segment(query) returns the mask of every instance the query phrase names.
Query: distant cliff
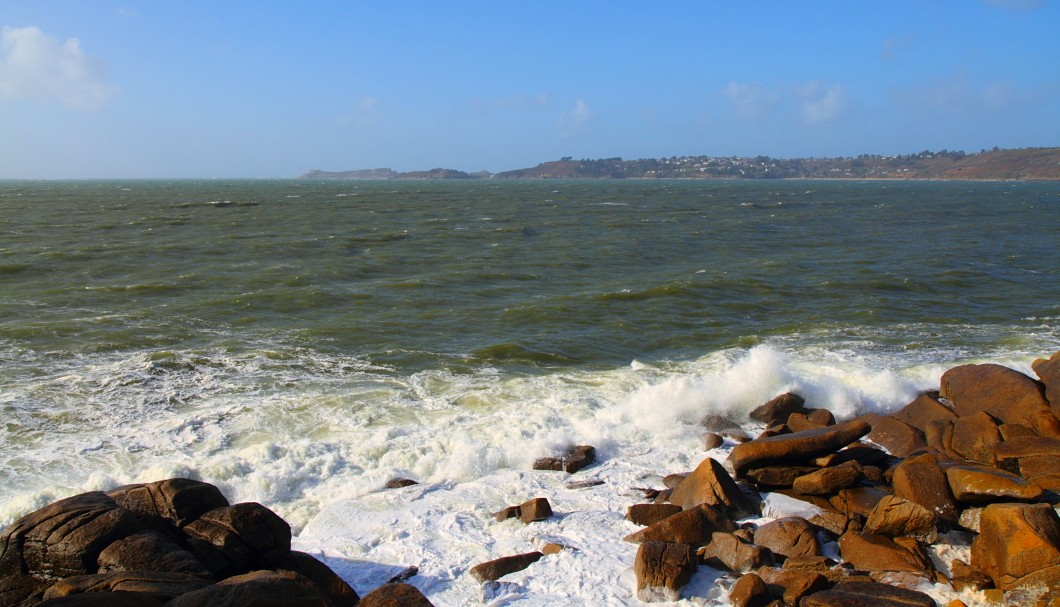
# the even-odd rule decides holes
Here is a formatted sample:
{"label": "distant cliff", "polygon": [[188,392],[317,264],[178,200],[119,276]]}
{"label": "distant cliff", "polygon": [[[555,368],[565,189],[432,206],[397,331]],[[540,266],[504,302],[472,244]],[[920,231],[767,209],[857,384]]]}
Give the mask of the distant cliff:
{"label": "distant cliff", "polygon": [[765,156],[748,157],[688,156],[653,159],[624,160],[617,158],[575,160],[570,157],[542,163],[534,167],[493,174],[483,172],[471,174],[451,169],[437,169],[400,173],[387,169],[334,172],[312,171],[300,177],[310,179],[468,179],[487,178],[510,179],[621,179],[625,178],[774,179],[873,179],[970,180],[1060,180],[1060,147],[1005,150],[997,149],[970,154],[960,151],[923,152],[899,156],[863,155],[855,157],[778,159]]}

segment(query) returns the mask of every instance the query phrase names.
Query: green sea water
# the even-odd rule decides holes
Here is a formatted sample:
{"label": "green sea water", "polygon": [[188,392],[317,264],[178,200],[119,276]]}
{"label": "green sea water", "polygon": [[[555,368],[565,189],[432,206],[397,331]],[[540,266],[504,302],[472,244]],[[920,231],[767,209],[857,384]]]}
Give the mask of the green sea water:
{"label": "green sea water", "polygon": [[[838,361],[892,372],[981,358],[1022,363],[1060,348],[1060,183],[773,181],[279,181],[0,182],[0,485],[21,489],[0,499],[3,520],[66,491],[135,478],[159,467],[209,478],[256,498],[262,492],[296,511],[314,485],[346,469],[381,475],[420,465],[427,475],[444,473],[425,464],[388,460],[389,446],[354,453],[333,437],[370,427],[388,445],[415,423],[430,427],[432,410],[453,412],[445,423],[474,435],[472,412],[492,413],[541,401],[567,407],[544,425],[558,428],[643,386],[701,373],[700,363],[766,349],[817,369],[783,376],[822,387],[818,371]],[[857,384],[854,406],[890,406],[847,373],[838,383]],[[479,437],[482,452],[499,452],[490,465],[505,466],[504,448]],[[309,439],[303,452],[268,452],[301,439]],[[305,469],[297,476],[268,466],[293,461]],[[630,364],[647,365],[655,375],[629,375]],[[223,463],[241,452],[247,468]],[[442,461],[457,447],[439,447]]]}

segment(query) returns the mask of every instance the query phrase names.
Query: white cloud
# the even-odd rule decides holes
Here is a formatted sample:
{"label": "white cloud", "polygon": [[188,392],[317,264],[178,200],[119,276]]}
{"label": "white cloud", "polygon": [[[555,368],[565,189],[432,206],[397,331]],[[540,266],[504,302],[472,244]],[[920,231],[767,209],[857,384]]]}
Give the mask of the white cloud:
{"label": "white cloud", "polygon": [[801,100],[801,117],[805,125],[816,125],[830,122],[842,116],[847,106],[846,97],[846,90],[844,86],[836,84],[825,88],[818,82],[814,81],[798,88],[797,95]]}
{"label": "white cloud", "polygon": [[57,99],[69,108],[98,109],[117,94],[118,88],[108,82],[105,62],[85,55],[77,38],[71,38],[61,43],[56,39],[46,35],[37,27],[14,28],[5,26],[0,31],[0,98],[24,98],[42,102]]}
{"label": "white cloud", "polygon": [[728,84],[722,92],[731,104],[736,115],[744,120],[755,121],[765,117],[778,101],[777,95],[758,83],[740,83],[733,81]]}
{"label": "white cloud", "polygon": [[563,113],[560,119],[561,128],[565,134],[572,134],[581,131],[592,117],[592,112],[587,103],[584,99],[578,98],[575,102],[574,108],[568,112]]}

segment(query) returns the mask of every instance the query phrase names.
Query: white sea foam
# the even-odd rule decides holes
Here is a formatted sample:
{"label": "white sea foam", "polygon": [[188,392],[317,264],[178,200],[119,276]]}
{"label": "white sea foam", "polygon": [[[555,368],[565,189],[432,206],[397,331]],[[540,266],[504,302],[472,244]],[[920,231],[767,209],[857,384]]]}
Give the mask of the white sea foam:
{"label": "white sea foam", "polygon": [[[624,519],[625,508],[641,499],[635,487],[660,486],[662,475],[692,469],[702,460],[700,420],[707,414],[725,415],[757,431],[746,415],[752,408],[785,391],[796,391],[842,418],[872,410],[890,411],[912,400],[918,390],[935,387],[948,362],[907,366],[885,355],[837,356],[834,352],[762,346],[714,352],[695,361],[634,363],[604,371],[569,370],[543,374],[504,374],[488,367],[468,374],[436,369],[403,376],[358,360],[303,351],[281,353],[269,350],[238,356],[223,352],[170,352],[96,359],[89,364],[67,363],[2,393],[4,411],[15,411],[0,445],[5,492],[0,498],[0,523],[5,525],[26,512],[73,493],[174,476],[197,478],[217,484],[232,501],[260,501],[288,519],[296,532],[295,547],[319,554],[363,593],[411,565],[421,572],[411,579],[439,606],[484,603],[499,605],[637,605],[631,566],[637,549],[620,538],[636,529]],[[545,539],[571,547],[484,589],[466,574],[471,565],[501,556],[533,550]],[[596,445],[601,462],[575,476],[530,470],[533,460],[577,444]],[[496,523],[489,513],[537,496],[548,497],[557,516],[540,524]],[[690,605],[723,599],[730,579],[705,567],[686,591]],[[806,504],[773,496],[765,503],[767,517],[806,513]],[[381,491],[386,479],[407,476],[423,483],[406,489]],[[566,489],[570,479],[596,478],[605,484],[584,489]],[[730,443],[710,454],[724,459]],[[1026,368],[1027,360],[1015,356],[1014,366]]]}

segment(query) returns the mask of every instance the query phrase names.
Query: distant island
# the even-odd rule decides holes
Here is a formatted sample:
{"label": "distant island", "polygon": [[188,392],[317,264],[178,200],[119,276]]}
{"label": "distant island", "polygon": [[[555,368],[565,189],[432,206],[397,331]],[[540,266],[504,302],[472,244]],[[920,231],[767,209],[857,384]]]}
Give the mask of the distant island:
{"label": "distant island", "polygon": [[925,151],[910,155],[886,156],[865,154],[856,157],[779,159],[765,156],[748,157],[688,156],[653,159],[624,160],[620,158],[574,160],[570,157],[542,163],[534,167],[495,173],[483,171],[475,173],[439,168],[423,171],[397,172],[387,168],[333,172],[314,170],[298,177],[302,179],[406,179],[660,179],[688,178],[703,179],[886,179],[929,180],[1060,180],[1060,147],[1045,148],[1003,149],[984,150],[974,153],[944,150],[937,152]]}

